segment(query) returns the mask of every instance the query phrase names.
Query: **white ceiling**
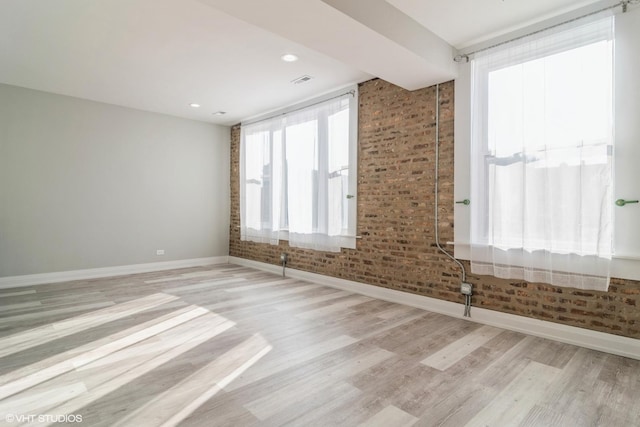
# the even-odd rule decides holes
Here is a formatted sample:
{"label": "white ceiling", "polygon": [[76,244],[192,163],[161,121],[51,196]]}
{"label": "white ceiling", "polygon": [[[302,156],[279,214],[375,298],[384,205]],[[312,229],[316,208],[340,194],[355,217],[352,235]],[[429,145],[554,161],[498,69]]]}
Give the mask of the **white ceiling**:
{"label": "white ceiling", "polygon": [[421,0],[385,0],[432,31],[457,49],[461,49],[516,30],[597,2],[598,0],[449,0],[428,1]]}
{"label": "white ceiling", "polygon": [[[454,50],[592,3],[598,0],[431,0],[54,0],[0,0],[0,82],[13,85],[177,116],[227,125],[374,77],[380,77],[411,90],[454,78],[456,71],[453,61]],[[295,63],[281,62],[280,55],[291,51],[301,58]],[[308,83],[293,85],[291,80],[306,74],[314,78]],[[215,111],[227,111],[225,116],[213,116]],[[199,110],[188,106],[193,102],[201,104]]]}

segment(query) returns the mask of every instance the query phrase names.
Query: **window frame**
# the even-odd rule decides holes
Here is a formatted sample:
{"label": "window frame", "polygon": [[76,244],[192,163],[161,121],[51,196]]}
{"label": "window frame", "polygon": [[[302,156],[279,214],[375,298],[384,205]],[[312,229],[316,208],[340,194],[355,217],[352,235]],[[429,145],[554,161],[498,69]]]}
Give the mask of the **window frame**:
{"label": "window frame", "polygon": [[[346,96],[348,100],[349,121],[348,136],[348,148],[349,164],[345,165],[348,172],[348,191],[343,206],[347,205],[347,229],[343,228],[340,236],[328,236],[339,238],[341,248],[355,249],[356,245],[357,221],[357,198],[358,146],[358,88],[356,84],[297,104],[252,118],[241,123],[241,127],[275,119],[300,110],[310,109],[314,106],[323,104],[339,97]],[[282,220],[277,231],[277,240],[289,241],[288,209],[285,209]],[[325,125],[327,129],[320,129],[317,133],[328,132],[329,115],[321,114],[318,120],[318,126]],[[270,128],[270,139],[275,132],[286,132],[286,125],[276,130]],[[283,163],[283,173],[286,186],[286,170]],[[241,177],[240,185],[241,189],[244,184]],[[285,191],[284,198],[288,200],[288,195]],[[239,161],[241,163],[243,159],[241,154]],[[243,197],[243,191],[240,191],[240,197]],[[244,240],[257,240],[240,238]],[[242,145],[242,135],[240,142]],[[242,200],[240,209],[242,210]],[[242,218],[242,211],[240,217]]]}
{"label": "window frame", "polygon": [[[578,43],[567,48],[552,48],[543,53],[539,52],[529,55],[521,55],[517,61],[508,61],[498,62],[489,67],[484,67],[480,69],[481,92],[479,96],[482,101],[481,115],[480,120],[482,132],[482,147],[478,154],[481,154],[483,160],[477,159],[470,159],[470,167],[473,162],[483,163],[484,177],[483,188],[490,188],[490,173],[491,159],[500,159],[492,151],[490,147],[489,135],[490,125],[489,121],[490,103],[489,81],[491,73],[513,66],[527,63],[535,60],[552,56],[605,41],[611,41],[611,55],[612,63],[611,76],[612,80],[611,109],[615,109],[614,100],[613,81],[615,77],[614,48],[614,40],[609,40],[605,38],[594,38],[586,41],[582,40]],[[483,219],[484,223],[482,237],[470,230],[469,235],[470,244],[485,246],[503,250],[513,249],[491,240],[491,227],[490,220],[488,216]],[[608,151],[609,158],[610,156],[612,180],[615,174],[612,151]],[[570,246],[575,242],[561,241],[554,241],[562,246]],[[470,77],[473,82],[474,74],[473,61],[471,61]],[[490,195],[490,191],[484,192],[486,206]],[[615,142],[613,139],[608,147],[612,149]],[[535,250],[543,250],[543,245],[533,249]],[[480,184],[475,181],[471,186]],[[470,119],[474,120],[470,113]],[[615,127],[613,122],[611,126]]]}
{"label": "window frame", "polygon": [[[614,165],[614,198],[637,198],[635,183],[640,182],[640,170],[633,159],[637,159],[640,151],[637,141],[640,136],[640,123],[636,120],[640,105],[640,87],[635,78],[640,72],[640,56],[637,52],[637,40],[640,35],[640,8],[630,9],[628,13],[615,14],[614,71],[614,102],[613,106],[615,142]],[[470,157],[471,113],[471,63],[463,61],[457,64],[458,74],[455,80],[454,105],[455,110],[454,131],[455,136],[454,153],[454,200],[459,201],[469,199],[471,180],[470,173],[471,161]],[[636,220],[639,205],[630,205],[624,208],[614,207],[614,251],[611,264],[611,277],[633,280],[640,280],[640,241],[637,237],[640,228]],[[470,207],[462,204],[454,204],[454,241],[446,242],[454,248],[454,257],[464,260],[470,260]],[[467,48],[462,53],[480,49],[529,33],[540,30],[557,22],[545,21],[538,24],[507,35],[499,39],[493,39]]]}

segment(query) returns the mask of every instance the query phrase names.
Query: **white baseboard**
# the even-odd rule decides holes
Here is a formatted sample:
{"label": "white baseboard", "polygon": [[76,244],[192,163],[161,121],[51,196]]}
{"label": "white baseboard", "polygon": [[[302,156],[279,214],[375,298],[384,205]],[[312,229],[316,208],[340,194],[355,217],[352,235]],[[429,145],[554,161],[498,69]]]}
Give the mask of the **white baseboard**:
{"label": "white baseboard", "polygon": [[79,270],[48,273],[5,277],[0,277],[0,289],[29,286],[36,285],[97,278],[117,276],[140,273],[208,265],[224,263],[228,262],[228,256],[220,256],[218,257],[212,257],[192,259],[170,261],[149,263]]}
{"label": "white baseboard", "polygon": [[[471,308],[471,318],[463,317],[464,305],[460,304],[371,285],[288,268],[286,272],[287,277],[300,279],[364,295],[383,300],[406,305],[449,316],[549,339],[630,358],[640,360],[640,340],[546,321],[475,307]],[[234,257],[229,257],[229,262],[235,264],[280,274],[283,270],[280,266]]]}

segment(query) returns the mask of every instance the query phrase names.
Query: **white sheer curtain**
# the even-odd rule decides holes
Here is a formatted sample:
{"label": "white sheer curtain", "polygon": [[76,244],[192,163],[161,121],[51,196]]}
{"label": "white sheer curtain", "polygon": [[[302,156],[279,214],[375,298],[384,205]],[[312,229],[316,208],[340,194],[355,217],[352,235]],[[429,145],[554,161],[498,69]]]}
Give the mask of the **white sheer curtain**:
{"label": "white sheer curtain", "polygon": [[349,208],[350,198],[356,191],[350,191],[349,175],[354,170],[350,147],[350,95],[345,95],[302,110],[294,111],[278,117],[241,127],[240,168],[241,239],[276,244],[282,239],[288,239],[291,246],[326,251],[340,251],[340,247],[355,248],[355,224],[351,224]]}
{"label": "white sheer curtain", "polygon": [[471,265],[473,273],[587,289],[607,290],[609,281],[609,268],[612,251],[612,172],[613,17],[609,16],[571,24],[477,54],[473,57],[471,180]]}
{"label": "white sheer curtain", "polygon": [[283,174],[284,157],[283,146],[283,131],[280,123],[272,122],[261,122],[252,125],[249,132],[241,128],[240,161],[240,203],[241,225],[241,239],[263,243],[278,244],[278,241],[286,236],[284,217],[285,206],[284,192],[285,180]]}

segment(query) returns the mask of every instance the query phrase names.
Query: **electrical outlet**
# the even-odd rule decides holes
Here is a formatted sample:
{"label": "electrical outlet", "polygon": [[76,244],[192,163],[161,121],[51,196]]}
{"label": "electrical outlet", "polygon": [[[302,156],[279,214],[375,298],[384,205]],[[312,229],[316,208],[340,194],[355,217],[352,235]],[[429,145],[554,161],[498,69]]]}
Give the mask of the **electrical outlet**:
{"label": "electrical outlet", "polygon": [[287,263],[288,261],[288,254],[286,253],[281,253],[280,257],[280,261],[283,263]]}
{"label": "electrical outlet", "polygon": [[460,292],[465,295],[472,295],[472,284],[463,282],[461,284]]}
{"label": "electrical outlet", "polygon": [[165,250],[161,249],[157,249],[159,250],[156,250],[156,255],[161,256],[161,255],[165,255]]}

